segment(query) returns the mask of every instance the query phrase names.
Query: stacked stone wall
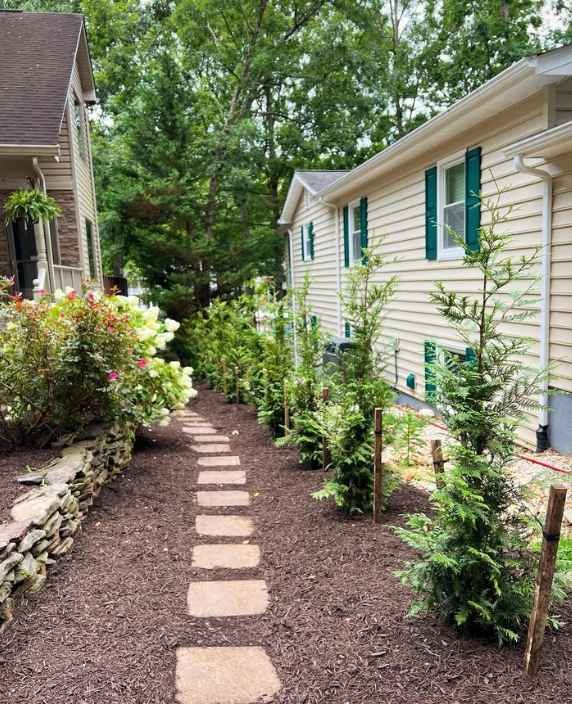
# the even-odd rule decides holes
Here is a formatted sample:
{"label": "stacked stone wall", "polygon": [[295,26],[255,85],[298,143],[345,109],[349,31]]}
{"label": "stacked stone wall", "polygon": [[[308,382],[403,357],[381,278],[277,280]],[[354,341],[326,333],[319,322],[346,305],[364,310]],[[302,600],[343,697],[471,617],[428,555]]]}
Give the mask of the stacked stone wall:
{"label": "stacked stone wall", "polygon": [[62,450],[62,457],[52,461],[37,472],[22,475],[18,480],[23,484],[33,486],[16,499],[11,509],[11,521],[0,524],[0,632],[12,618],[19,595],[40,591],[45,584],[50,566],[71,549],[82,522],[101,489],[128,465],[132,455],[134,432],[119,427],[109,428],[96,427],[92,429],[78,442]]}

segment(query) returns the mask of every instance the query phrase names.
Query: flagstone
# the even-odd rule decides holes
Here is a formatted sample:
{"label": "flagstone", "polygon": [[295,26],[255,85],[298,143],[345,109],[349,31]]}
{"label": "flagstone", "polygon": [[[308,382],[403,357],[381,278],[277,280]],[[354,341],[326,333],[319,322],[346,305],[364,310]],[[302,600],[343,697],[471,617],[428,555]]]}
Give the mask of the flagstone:
{"label": "flagstone", "polygon": [[221,507],[246,506],[250,504],[249,492],[246,491],[220,490],[214,491],[199,491],[196,493],[198,505],[204,507]]}
{"label": "flagstone", "polygon": [[207,536],[226,537],[246,537],[251,536],[254,531],[254,524],[251,518],[245,516],[231,515],[197,515],[195,525],[198,534]]}
{"label": "flagstone", "polygon": [[198,473],[198,484],[233,484],[242,485],[246,483],[246,474],[244,470],[205,470]]}
{"label": "flagstone", "polygon": [[231,452],[231,448],[230,444],[226,443],[207,443],[205,444],[195,444],[191,445],[191,449],[196,452],[206,454],[229,453]]}
{"label": "flagstone", "polygon": [[199,426],[183,426],[182,429],[183,433],[191,435],[204,434],[217,434],[218,431],[211,425],[206,424]]}
{"label": "flagstone", "polygon": [[193,440],[199,443],[203,442],[207,443],[214,442],[229,442],[230,438],[225,435],[211,434],[199,435],[195,435],[193,432]]}
{"label": "flagstone", "polygon": [[199,457],[197,461],[199,465],[204,466],[211,467],[240,466],[240,460],[239,456],[227,455],[228,456],[212,457]]}
{"label": "flagstone", "polygon": [[258,545],[244,544],[204,544],[194,546],[192,552],[192,566],[197,568],[208,569],[243,569],[254,568],[259,564],[260,558],[260,549]]}
{"label": "flagstone", "polygon": [[207,618],[211,617],[216,618],[222,617],[255,615],[264,613],[268,607],[269,599],[265,580],[226,580],[216,581],[209,581],[191,582],[188,592],[188,604],[189,614],[194,617]]}
{"label": "flagstone", "polygon": [[274,700],[280,689],[281,685],[276,671],[264,648],[256,646],[244,646],[242,647],[200,647],[178,648],[176,661],[176,701],[180,704],[252,704],[256,702],[267,704]]}

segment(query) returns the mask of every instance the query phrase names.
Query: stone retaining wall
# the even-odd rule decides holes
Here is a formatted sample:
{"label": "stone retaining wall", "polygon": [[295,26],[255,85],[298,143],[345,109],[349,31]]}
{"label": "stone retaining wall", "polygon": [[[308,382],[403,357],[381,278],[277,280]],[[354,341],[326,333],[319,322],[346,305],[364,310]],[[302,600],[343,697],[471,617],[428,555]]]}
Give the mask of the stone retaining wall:
{"label": "stone retaining wall", "polygon": [[35,474],[26,474],[19,478],[20,483],[35,487],[18,497],[11,509],[12,522],[0,523],[0,632],[11,619],[18,594],[38,592],[46,583],[48,566],[70,551],[82,521],[102,487],[123,470],[131,460],[134,432],[125,429],[96,427],[82,436],[82,440],[62,450],[62,457],[52,461]]}

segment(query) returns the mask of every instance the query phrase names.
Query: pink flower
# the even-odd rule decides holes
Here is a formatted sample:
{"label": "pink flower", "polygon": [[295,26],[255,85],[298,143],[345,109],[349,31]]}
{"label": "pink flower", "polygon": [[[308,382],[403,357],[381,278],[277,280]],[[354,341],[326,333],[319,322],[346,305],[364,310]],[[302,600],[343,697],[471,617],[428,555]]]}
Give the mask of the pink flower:
{"label": "pink flower", "polygon": [[67,295],[67,299],[71,301],[76,299],[77,297],[77,292],[72,290]]}
{"label": "pink flower", "polygon": [[139,368],[143,369],[148,365],[148,361],[144,358],[139,358],[136,363]]}
{"label": "pink flower", "polygon": [[108,381],[112,381],[110,382],[116,381],[119,379],[119,375],[118,372],[114,371],[110,371],[109,373],[108,371],[107,377]]}

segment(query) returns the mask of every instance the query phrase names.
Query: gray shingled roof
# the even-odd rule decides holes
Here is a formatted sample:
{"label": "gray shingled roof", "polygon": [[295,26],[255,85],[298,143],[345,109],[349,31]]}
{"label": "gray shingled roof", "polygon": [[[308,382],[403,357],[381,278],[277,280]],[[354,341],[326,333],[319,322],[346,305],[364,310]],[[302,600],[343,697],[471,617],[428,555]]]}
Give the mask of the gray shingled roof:
{"label": "gray shingled roof", "polygon": [[14,12],[0,11],[0,144],[31,145],[51,145],[57,143],[77,48],[84,19],[80,14]]}
{"label": "gray shingled roof", "polygon": [[327,186],[328,186],[342,176],[349,172],[346,170],[338,170],[336,171],[296,171],[296,173],[305,184],[312,190],[317,193]]}

